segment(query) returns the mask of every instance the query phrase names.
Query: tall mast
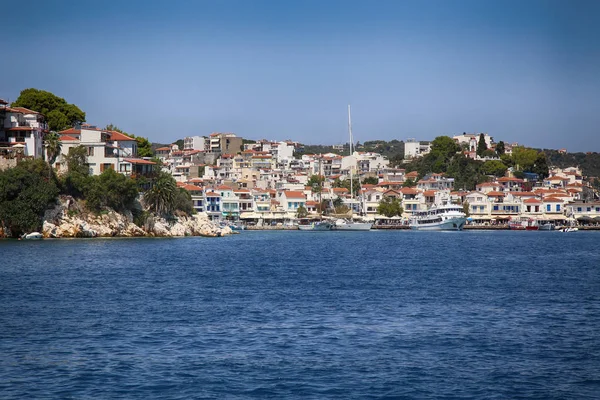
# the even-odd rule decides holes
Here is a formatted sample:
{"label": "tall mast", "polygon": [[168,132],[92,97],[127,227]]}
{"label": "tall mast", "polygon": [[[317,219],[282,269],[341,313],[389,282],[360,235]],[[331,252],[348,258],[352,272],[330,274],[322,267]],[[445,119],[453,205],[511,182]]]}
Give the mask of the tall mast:
{"label": "tall mast", "polygon": [[[352,156],[353,152],[353,140],[352,133],[351,112],[351,107],[352,106],[348,105],[348,120],[349,142],[350,140],[349,147],[349,155]],[[353,163],[351,163],[350,168],[350,190],[351,198],[353,198],[353,167],[354,167]]]}

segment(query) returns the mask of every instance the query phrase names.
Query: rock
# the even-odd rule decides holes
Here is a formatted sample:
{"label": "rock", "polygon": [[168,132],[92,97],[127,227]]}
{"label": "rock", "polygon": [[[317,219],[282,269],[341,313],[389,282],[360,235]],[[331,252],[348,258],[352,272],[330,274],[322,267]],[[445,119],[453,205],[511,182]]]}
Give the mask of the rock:
{"label": "rock", "polygon": [[221,228],[211,221],[205,213],[196,214],[190,217],[180,216],[168,221],[163,218],[152,216],[147,219],[143,228],[133,224],[133,217],[132,212],[118,213],[113,210],[109,210],[98,215],[89,212],[78,202],[69,196],[61,196],[57,204],[45,212],[43,226],[43,236],[53,238],[80,237],[110,237],[114,236],[123,237],[157,236],[161,237],[184,236],[203,236],[212,237],[229,235],[233,233],[229,227]]}

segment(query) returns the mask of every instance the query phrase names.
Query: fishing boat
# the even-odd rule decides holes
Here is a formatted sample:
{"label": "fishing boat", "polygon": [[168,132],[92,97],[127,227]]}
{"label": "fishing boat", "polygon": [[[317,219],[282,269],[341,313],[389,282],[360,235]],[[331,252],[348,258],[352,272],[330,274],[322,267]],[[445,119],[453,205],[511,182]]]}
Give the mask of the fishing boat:
{"label": "fishing boat", "polygon": [[462,230],[467,220],[467,219],[462,207],[452,204],[444,204],[439,206],[435,205],[426,211],[418,212],[411,217],[410,222],[411,229],[416,230],[452,231],[458,231]]}
{"label": "fishing boat", "polygon": [[302,231],[328,231],[332,230],[333,225],[330,221],[326,220],[316,220],[300,219],[298,225],[298,229]]}

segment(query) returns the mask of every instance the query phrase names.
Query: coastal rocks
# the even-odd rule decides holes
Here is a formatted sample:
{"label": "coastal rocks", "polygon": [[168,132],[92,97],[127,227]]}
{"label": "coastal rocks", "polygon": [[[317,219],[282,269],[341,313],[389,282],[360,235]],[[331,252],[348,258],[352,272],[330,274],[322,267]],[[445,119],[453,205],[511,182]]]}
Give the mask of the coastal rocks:
{"label": "coastal rocks", "polygon": [[221,228],[209,220],[205,213],[200,213],[190,217],[184,216],[175,217],[169,220],[152,216],[148,217],[143,228],[133,223],[133,216],[130,212],[121,214],[111,210],[105,211],[99,215],[87,212],[82,205],[69,196],[63,196],[56,206],[45,212],[42,232],[44,237],[55,238],[71,238],[78,237],[82,238],[105,237],[138,237],[145,236],[162,237],[201,236],[214,237],[232,234],[230,227]]}

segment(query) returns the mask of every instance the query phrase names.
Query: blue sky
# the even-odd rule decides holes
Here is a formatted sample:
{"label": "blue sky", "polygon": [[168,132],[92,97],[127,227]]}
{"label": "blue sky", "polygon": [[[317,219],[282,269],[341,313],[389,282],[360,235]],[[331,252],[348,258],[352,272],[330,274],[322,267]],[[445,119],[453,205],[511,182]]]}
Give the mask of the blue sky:
{"label": "blue sky", "polygon": [[212,132],[233,132],[247,138],[292,139],[308,143],[332,144],[347,141],[347,103],[353,106],[353,124],[356,141],[416,138],[426,141],[440,135],[467,132],[487,132],[499,140],[549,148],[567,147],[571,151],[600,151],[600,24],[600,1],[432,1],[274,1],[254,0],[224,1],[63,1],[29,1],[23,9],[6,15],[3,35],[6,56],[1,68],[0,98],[15,100],[21,89],[33,87],[53,92],[86,111],[88,122],[103,126],[111,122],[130,132],[164,144],[189,135],[206,135]]}

